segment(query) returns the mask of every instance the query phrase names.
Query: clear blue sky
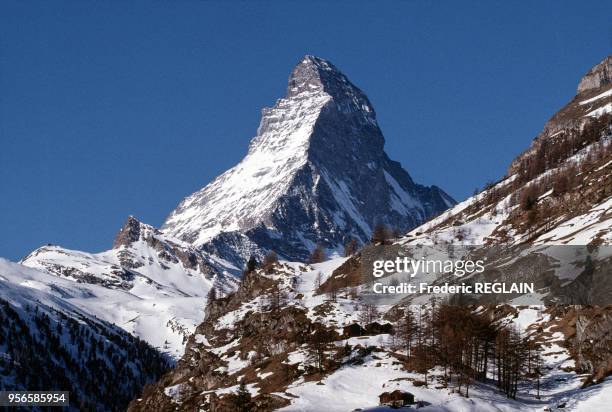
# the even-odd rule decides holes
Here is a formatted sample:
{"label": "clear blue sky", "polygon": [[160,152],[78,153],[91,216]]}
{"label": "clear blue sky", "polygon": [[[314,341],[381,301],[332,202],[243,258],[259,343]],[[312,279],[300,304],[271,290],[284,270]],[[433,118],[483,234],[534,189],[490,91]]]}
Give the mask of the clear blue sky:
{"label": "clear blue sky", "polygon": [[377,111],[389,155],[400,162],[418,182],[439,185],[459,200],[467,196],[474,188],[503,175],[510,160],[527,146],[546,120],[572,96],[582,74],[612,50],[612,5],[609,1],[467,2],[255,2],[243,3],[191,1],[4,1],[0,2],[0,255],[15,260],[46,242],[89,251],[109,249],[114,235],[129,213],[158,226],[179,201],[240,160],[258,125],[260,110],[283,95],[290,70],[306,52],[330,59],[367,93]]}

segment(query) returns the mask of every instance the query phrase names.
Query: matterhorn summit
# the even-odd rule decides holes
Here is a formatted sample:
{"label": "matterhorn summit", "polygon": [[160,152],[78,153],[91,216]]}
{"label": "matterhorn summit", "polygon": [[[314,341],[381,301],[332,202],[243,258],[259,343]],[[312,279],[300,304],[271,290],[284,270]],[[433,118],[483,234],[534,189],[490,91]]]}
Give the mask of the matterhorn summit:
{"label": "matterhorn summit", "polygon": [[384,151],[384,138],[376,120],[376,113],[366,95],[332,64],[324,59],[307,55],[299,62],[290,75],[286,96],[278,101],[273,108],[264,108],[257,134],[251,141],[247,155],[239,164],[222,174],[202,189],[184,199],[168,217],[162,228],[163,232],[220,256],[236,264],[242,264],[249,255],[273,250],[288,260],[303,260],[318,243],[330,250],[339,250],[351,237],[363,243],[370,238],[375,225],[383,224],[401,231],[409,230],[454,204],[454,200],[437,187],[416,184],[398,162],[390,160]]}

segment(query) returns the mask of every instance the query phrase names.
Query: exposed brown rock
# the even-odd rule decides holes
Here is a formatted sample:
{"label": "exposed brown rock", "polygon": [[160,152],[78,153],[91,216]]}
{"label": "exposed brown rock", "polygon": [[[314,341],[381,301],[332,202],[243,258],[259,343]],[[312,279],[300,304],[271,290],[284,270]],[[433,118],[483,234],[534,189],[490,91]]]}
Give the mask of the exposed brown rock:
{"label": "exposed brown rock", "polygon": [[139,240],[141,232],[141,224],[135,217],[130,215],[127,219],[125,223],[117,234],[113,242],[113,249],[116,249],[122,246],[128,246],[132,243]]}
{"label": "exposed brown rock", "polygon": [[581,80],[576,91],[580,94],[591,89],[596,89],[612,83],[612,56],[607,56],[604,60],[589,70]]}

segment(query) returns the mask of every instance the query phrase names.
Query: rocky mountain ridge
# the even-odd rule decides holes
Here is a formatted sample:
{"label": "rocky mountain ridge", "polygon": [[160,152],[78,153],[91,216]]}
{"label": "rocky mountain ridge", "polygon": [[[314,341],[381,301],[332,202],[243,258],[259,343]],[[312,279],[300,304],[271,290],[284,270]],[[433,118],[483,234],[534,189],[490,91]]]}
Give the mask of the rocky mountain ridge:
{"label": "rocky mountain ridge", "polygon": [[[380,392],[399,389],[413,393],[423,406],[448,410],[511,410],[572,409],[610,389],[609,313],[607,308],[522,306],[499,305],[460,312],[478,322],[492,322],[499,335],[482,350],[494,351],[497,374],[473,365],[457,369],[457,377],[448,376],[445,357],[455,347],[472,348],[470,338],[445,350],[441,345],[412,356],[410,347],[441,331],[453,329],[447,324],[421,332],[406,319],[417,318],[419,325],[439,310],[428,304],[412,310],[401,304],[373,306],[360,297],[362,252],[347,258],[336,258],[320,264],[280,263],[248,272],[236,293],[208,303],[206,319],[196,330],[179,365],[130,404],[130,411],[154,409],[168,411],[198,409],[216,411],[250,410],[261,411],[346,410],[377,406]],[[579,95],[550,121],[531,147],[514,161],[505,178],[398,239],[384,239],[388,244],[446,246],[456,244],[518,245],[523,244],[612,245],[611,117],[608,113],[609,86],[598,65],[586,75],[600,80],[582,80]],[[510,360],[521,376],[523,396],[514,400],[512,385],[504,387],[501,356],[523,339],[525,349]],[[499,381],[497,387],[472,382],[468,398],[466,386],[480,374]],[[461,338],[461,330],[444,335],[439,341]],[[520,359],[532,359],[533,353],[539,354],[529,366],[521,366]],[[592,390],[583,386],[596,383]]]}
{"label": "rocky mountain ridge", "polygon": [[167,236],[155,228],[139,221],[130,215],[116,236],[111,250],[95,254],[69,250],[53,245],[44,246],[31,253],[19,262],[26,266],[36,268],[83,283],[100,284],[107,287],[128,290],[136,294],[143,293],[134,290],[144,284],[164,295],[187,296],[205,296],[213,285],[223,291],[229,291],[235,283],[231,270],[235,273],[240,270],[184,242]]}
{"label": "rocky mountain ridge", "polygon": [[384,151],[384,138],[377,124],[375,111],[365,94],[355,86],[331,62],[312,56],[305,56],[293,70],[289,79],[286,97],[279,100],[273,108],[263,110],[260,126],[246,156],[238,165],[224,173],[204,188],[188,197],[171,213],[161,230],[243,266],[250,255],[263,256],[266,251],[274,250],[287,260],[305,260],[316,244],[320,244],[330,250],[340,251],[345,243],[353,238],[364,244],[369,240],[376,225],[385,224],[404,232],[454,204],[454,200],[437,187],[427,187],[416,184],[397,162],[390,160]]}
{"label": "rocky mountain ridge", "polygon": [[170,237],[130,216],[118,233],[110,250],[95,254],[65,249],[58,246],[43,246],[20,261],[23,266],[34,268],[75,284],[87,290],[96,287],[88,293],[89,298],[78,298],[78,305],[108,321],[120,324],[127,331],[145,340],[158,349],[167,353],[173,358],[181,357],[185,342],[195,327],[203,319],[206,300],[212,289],[220,296],[234,290],[238,283],[235,273],[241,273],[239,269],[184,242]]}
{"label": "rocky mountain ridge", "polygon": [[599,89],[612,84],[612,56],[607,56],[606,58],[589,70],[581,80],[577,89],[577,93],[581,94],[592,89]]}

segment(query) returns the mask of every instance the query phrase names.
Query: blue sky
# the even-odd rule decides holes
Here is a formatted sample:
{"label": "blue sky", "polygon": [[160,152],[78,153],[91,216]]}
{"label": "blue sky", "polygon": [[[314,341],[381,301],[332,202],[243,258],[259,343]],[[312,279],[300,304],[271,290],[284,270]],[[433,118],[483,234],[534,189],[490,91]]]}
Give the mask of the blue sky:
{"label": "blue sky", "polygon": [[390,157],[401,162],[417,182],[439,185],[459,200],[469,195],[475,187],[503,175],[509,162],[528,145],[547,119],[574,95],[577,83],[586,70],[612,52],[611,2],[468,2],[352,2],[52,1],[5,1],[0,2],[0,255],[16,260],[44,243],[97,252],[110,247],[114,235],[129,213],[158,226],[179,201],[240,160],[257,129],[261,107],[270,106],[284,93],[289,72],[304,54],[314,54],[329,59],[367,93],[377,112]]}

